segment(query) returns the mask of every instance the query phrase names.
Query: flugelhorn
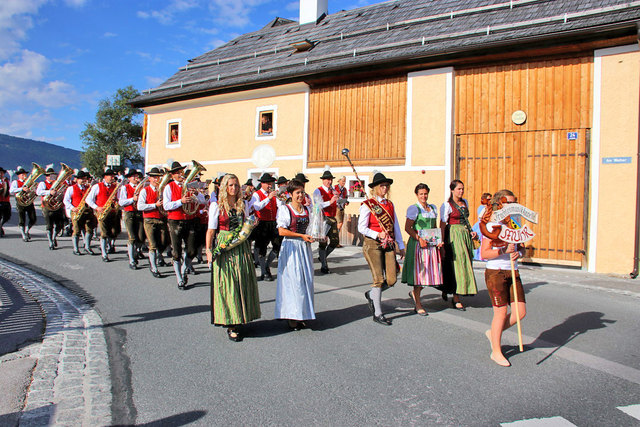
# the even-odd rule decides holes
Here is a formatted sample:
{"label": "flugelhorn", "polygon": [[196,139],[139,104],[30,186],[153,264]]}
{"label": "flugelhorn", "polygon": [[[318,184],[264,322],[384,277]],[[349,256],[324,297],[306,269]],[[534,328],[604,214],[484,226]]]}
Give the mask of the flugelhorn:
{"label": "flugelhorn", "polygon": [[[190,172],[188,176],[184,179],[182,191],[182,196],[193,196],[197,191],[197,186],[189,186],[190,183],[195,180],[196,176],[200,173],[207,170],[206,168],[195,160],[192,160],[193,168]],[[182,208],[185,214],[189,215],[193,215],[198,211],[199,201],[190,201],[182,205]]]}
{"label": "flugelhorn", "polygon": [[35,191],[36,181],[39,177],[45,173],[45,169],[41,167],[41,166],[34,162],[32,170],[21,188],[22,191],[18,192],[15,196],[17,204],[23,207],[26,207],[32,204],[37,196]]}

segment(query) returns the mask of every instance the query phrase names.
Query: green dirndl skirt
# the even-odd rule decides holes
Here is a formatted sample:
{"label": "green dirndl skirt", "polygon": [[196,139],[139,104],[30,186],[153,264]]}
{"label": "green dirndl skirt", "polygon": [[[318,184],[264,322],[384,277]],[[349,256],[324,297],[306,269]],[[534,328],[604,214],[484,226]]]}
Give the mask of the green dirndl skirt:
{"label": "green dirndl skirt", "polygon": [[473,269],[473,245],[471,237],[468,231],[464,225],[455,224],[448,226],[445,238],[445,261],[448,265],[444,270],[444,285],[442,290],[448,293],[455,293],[459,295],[477,295],[477,287]]}
{"label": "green dirndl skirt", "polygon": [[[228,251],[222,253],[213,261],[211,277],[211,303],[212,323],[221,326],[239,325],[261,318],[260,304],[255,269],[249,247],[249,243],[245,241],[240,245]],[[218,243],[228,235],[230,231],[219,231],[217,238]]]}

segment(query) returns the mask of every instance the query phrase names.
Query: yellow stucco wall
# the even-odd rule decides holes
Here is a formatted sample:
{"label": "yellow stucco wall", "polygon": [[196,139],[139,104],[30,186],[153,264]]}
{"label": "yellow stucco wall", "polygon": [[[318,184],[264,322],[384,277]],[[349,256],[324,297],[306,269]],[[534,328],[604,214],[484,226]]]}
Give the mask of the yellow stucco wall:
{"label": "yellow stucco wall", "polygon": [[[639,103],[640,53],[635,52],[602,56],[601,69],[602,73],[600,113],[601,123],[599,171],[599,193],[597,233],[596,271],[602,273],[629,274],[633,268],[636,193],[638,185],[637,164]],[[603,157],[631,157],[631,164],[602,164]]]}

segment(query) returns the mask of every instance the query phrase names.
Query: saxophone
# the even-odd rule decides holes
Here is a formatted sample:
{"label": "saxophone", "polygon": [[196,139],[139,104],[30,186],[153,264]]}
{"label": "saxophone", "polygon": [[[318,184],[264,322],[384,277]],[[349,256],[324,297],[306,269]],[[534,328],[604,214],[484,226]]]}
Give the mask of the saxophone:
{"label": "saxophone", "polygon": [[45,169],[41,167],[41,166],[34,162],[32,170],[21,188],[21,191],[15,194],[16,201],[19,206],[24,207],[30,206],[34,201],[37,196],[35,191],[36,181],[39,177],[45,173]]}
{"label": "saxophone", "polygon": [[124,180],[118,183],[113,191],[105,203],[102,207],[102,212],[98,216],[98,221],[104,221],[109,214],[113,211],[117,210],[119,206],[117,202],[117,194],[121,186],[128,183],[128,179],[125,178]]}
{"label": "saxophone", "polygon": [[[157,193],[157,201],[163,202],[163,193],[164,189],[171,179],[171,174],[170,172],[166,172],[158,186]],[[160,215],[167,216],[167,212],[166,212],[161,203],[161,205],[162,206],[158,207],[158,211],[162,214]]]}
{"label": "saxophone", "polygon": [[63,204],[64,195],[68,185],[66,181],[69,176],[73,175],[74,171],[64,163],[61,163],[61,170],[56,180],[51,186],[50,191],[55,191],[55,195],[48,195],[44,197],[42,204],[43,207],[49,210],[54,211],[60,209]]}
{"label": "saxophone", "polygon": [[71,218],[72,222],[73,222],[83,214],[87,207],[86,203],[86,199],[90,191],[91,187],[96,183],[98,182],[97,180],[93,180],[88,186],[85,190],[83,196],[81,200],[76,208],[76,212],[71,211]]}

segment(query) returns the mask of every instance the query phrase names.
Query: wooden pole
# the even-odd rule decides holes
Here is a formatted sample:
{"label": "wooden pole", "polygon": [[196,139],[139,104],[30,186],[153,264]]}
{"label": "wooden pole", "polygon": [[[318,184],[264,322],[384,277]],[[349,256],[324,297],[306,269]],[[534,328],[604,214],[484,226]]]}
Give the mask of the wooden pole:
{"label": "wooden pole", "polygon": [[517,329],[519,344],[519,348],[520,352],[523,352],[523,344],[521,326],[519,311],[519,302],[517,292],[515,270],[515,268],[513,259],[510,259],[511,265],[511,271],[513,291],[514,295],[515,307],[516,319]]}

